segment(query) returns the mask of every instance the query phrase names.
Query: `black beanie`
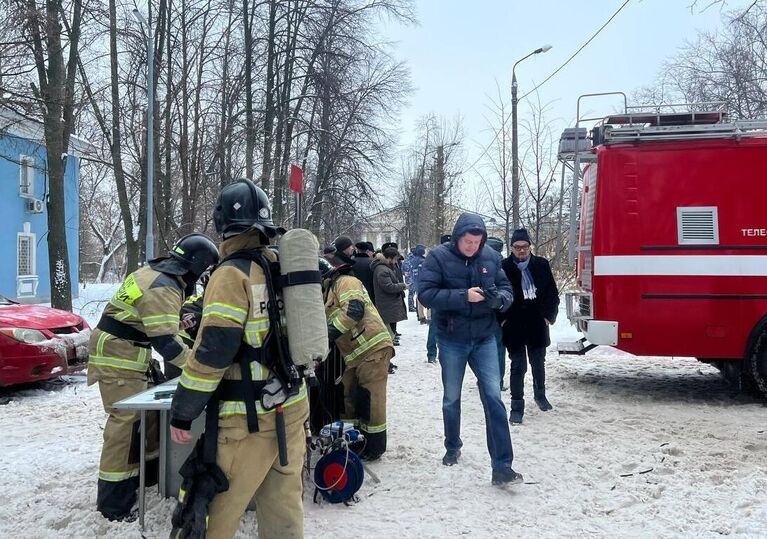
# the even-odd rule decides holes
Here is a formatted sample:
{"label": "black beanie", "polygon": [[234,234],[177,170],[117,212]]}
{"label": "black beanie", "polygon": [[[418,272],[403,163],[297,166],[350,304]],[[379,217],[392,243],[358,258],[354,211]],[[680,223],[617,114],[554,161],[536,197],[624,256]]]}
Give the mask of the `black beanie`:
{"label": "black beanie", "polygon": [[348,237],[344,236],[340,236],[335,239],[334,244],[337,251],[341,252],[348,248],[352,246],[353,244],[352,240]]}
{"label": "black beanie", "polygon": [[527,244],[532,244],[531,240],[528,233],[526,229],[521,228],[514,231],[511,238],[511,245],[519,241],[523,241],[529,243]]}
{"label": "black beanie", "polygon": [[323,249],[323,254],[333,254],[336,252],[336,248],[332,245],[328,246]]}

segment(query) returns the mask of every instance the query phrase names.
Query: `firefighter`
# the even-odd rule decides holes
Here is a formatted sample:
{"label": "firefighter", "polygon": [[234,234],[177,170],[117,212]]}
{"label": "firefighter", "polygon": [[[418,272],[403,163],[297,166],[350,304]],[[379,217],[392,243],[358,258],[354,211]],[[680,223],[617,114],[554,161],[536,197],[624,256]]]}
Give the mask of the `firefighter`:
{"label": "firefighter", "polygon": [[[252,498],[255,502],[260,537],[303,537],[302,469],[306,447],[304,424],[309,414],[307,390],[303,381],[297,385],[297,391],[275,409],[263,406],[267,389],[276,385],[283,388],[276,349],[282,336],[270,330],[279,327],[279,310],[274,321],[275,305],[282,304],[273,294],[270,266],[277,261],[277,254],[268,247],[270,240],[282,231],[273,224],[267,195],[250,180],[241,179],[221,189],[213,214],[217,232],[225,239],[220,246],[222,261],[212,274],[204,294],[202,319],[193,350],[184,367],[171,407],[171,439],[178,443],[192,443],[191,424],[207,406],[206,429],[195,450],[198,455],[187,461],[182,469],[184,491],[173,517],[173,535],[215,538],[232,538],[238,530],[241,517]],[[287,464],[281,463],[280,450],[286,448]],[[207,470],[201,475],[194,470]]]}
{"label": "firefighter", "polygon": [[[158,371],[152,358],[152,348],[163,357],[166,369],[171,365],[182,365],[190,349],[176,336],[179,331],[179,312],[186,293],[191,292],[200,275],[218,259],[218,252],[212,241],[202,234],[190,234],[180,239],[172,248],[168,256],[155,259],[128,276],[106,306],[98,324],[91,334],[88,385],[98,382],[105,413],[109,414],[103,436],[104,440],[99,469],[97,508],[109,520],[122,520],[130,515],[138,487],[140,414],[136,411],[114,410],[113,403],[146,390],[150,381],[157,382]],[[148,476],[157,475],[156,444],[149,453]],[[150,420],[147,429],[148,441],[156,438],[156,421]]]}
{"label": "firefighter", "polygon": [[344,391],[344,408],[343,421],[357,424],[367,440],[360,457],[364,460],[376,460],[386,451],[386,395],[390,361],[394,354],[393,342],[389,331],[372,302],[362,282],[351,274],[352,266],[337,258],[334,269],[325,275],[323,286],[330,341],[334,341],[345,361],[345,369],[342,379]]}

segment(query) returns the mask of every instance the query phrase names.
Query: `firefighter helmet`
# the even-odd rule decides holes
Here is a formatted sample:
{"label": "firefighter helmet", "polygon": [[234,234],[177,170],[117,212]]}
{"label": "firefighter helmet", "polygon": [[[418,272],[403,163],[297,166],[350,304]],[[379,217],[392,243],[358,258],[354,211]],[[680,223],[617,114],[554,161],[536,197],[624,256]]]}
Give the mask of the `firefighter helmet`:
{"label": "firefighter helmet", "polygon": [[219,259],[218,249],[214,243],[208,237],[203,234],[197,233],[191,233],[179,239],[171,249],[169,253],[172,258],[178,261],[187,272],[193,275],[196,281],[210,266],[218,263]]}
{"label": "firefighter helmet", "polygon": [[275,226],[272,219],[272,212],[267,194],[246,177],[224,187],[219,194],[215,205],[213,217],[217,232],[225,238],[251,230],[256,228],[270,238],[285,232],[282,228]]}

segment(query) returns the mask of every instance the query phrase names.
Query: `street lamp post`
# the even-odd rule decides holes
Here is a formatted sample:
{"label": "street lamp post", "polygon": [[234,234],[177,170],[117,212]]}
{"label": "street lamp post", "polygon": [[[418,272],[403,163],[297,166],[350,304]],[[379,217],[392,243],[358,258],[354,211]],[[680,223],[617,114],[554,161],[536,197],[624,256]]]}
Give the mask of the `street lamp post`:
{"label": "street lamp post", "polygon": [[154,257],[153,212],[153,187],[154,165],[154,55],[153,33],[151,25],[147,23],[141,12],[137,8],[132,10],[134,17],[141,26],[146,29],[146,44],[148,61],[147,76],[147,98],[148,102],[147,111],[147,195],[146,238],[145,254],[147,262]]}
{"label": "street lamp post", "polygon": [[529,57],[540,53],[544,53],[551,49],[551,45],[546,45],[533,51],[517,61],[513,66],[512,71],[512,223],[515,230],[519,227],[519,212],[520,208],[519,199],[519,182],[518,159],[518,139],[517,116],[517,106],[518,102],[517,95],[517,82],[515,74],[515,69],[518,64]]}

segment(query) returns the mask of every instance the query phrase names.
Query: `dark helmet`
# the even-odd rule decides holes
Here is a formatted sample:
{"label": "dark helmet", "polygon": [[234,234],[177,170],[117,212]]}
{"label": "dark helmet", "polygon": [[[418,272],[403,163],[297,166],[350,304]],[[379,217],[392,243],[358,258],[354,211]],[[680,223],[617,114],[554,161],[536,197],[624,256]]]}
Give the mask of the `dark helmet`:
{"label": "dark helmet", "polygon": [[268,197],[266,193],[249,179],[243,178],[222,188],[218,196],[213,215],[216,231],[225,238],[256,228],[270,238],[280,233],[284,233],[284,229],[275,226],[272,220],[272,214]]}
{"label": "dark helmet", "polygon": [[196,280],[211,266],[218,263],[219,259],[218,250],[216,246],[205,234],[193,233],[180,238],[174,245],[169,252],[170,256],[179,262],[186,272],[192,274]]}

